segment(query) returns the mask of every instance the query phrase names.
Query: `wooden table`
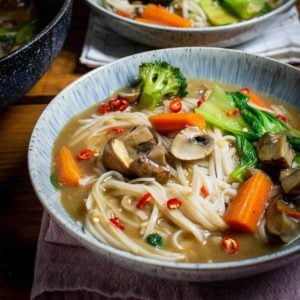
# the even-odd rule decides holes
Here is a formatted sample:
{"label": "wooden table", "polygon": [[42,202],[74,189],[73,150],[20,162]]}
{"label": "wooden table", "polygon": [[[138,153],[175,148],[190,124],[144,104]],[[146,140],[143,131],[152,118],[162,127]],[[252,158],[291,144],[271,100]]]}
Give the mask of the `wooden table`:
{"label": "wooden table", "polygon": [[71,26],[68,37],[62,50],[50,69],[32,89],[19,102],[0,113],[0,223],[0,299],[29,299],[33,276],[33,270],[36,246],[42,214],[42,208],[32,188],[27,169],[27,148],[33,127],[41,113],[52,98],[67,85],[89,70],[78,62],[84,41],[84,37],[88,21],[88,9],[82,0],[75,0]]}
{"label": "wooden table", "polygon": [[0,299],[29,299],[33,276],[33,270],[37,239],[38,237],[42,213],[42,208],[34,192],[29,179],[27,168],[27,147],[34,124],[50,100],[67,85],[89,70],[78,63],[78,58],[81,52],[88,19],[88,8],[84,5],[82,0],[75,0],[72,22],[68,38],[61,52],[50,69],[34,87],[19,102],[0,113],[0,191],[1,195],[0,208]]}

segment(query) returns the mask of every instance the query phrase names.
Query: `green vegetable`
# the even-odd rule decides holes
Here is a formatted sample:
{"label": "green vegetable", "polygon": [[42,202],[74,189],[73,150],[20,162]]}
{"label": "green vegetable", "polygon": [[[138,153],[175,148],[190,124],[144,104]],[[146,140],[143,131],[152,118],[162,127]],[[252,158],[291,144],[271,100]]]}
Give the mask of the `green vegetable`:
{"label": "green vegetable", "polygon": [[247,20],[259,15],[265,10],[266,10],[266,5],[265,7],[266,1],[264,0],[222,0],[222,4],[230,9],[243,19]]}
{"label": "green vegetable", "polygon": [[60,187],[60,185],[56,176],[53,172],[50,176],[50,181],[53,186],[55,189],[59,189]]}
{"label": "green vegetable", "polygon": [[17,44],[22,44],[27,42],[31,40],[36,32],[37,30],[37,21],[35,20],[30,20],[32,21],[28,21],[23,24],[17,33],[15,39]]}
{"label": "green vegetable", "polygon": [[196,113],[202,114],[207,122],[215,126],[232,133],[235,135],[243,136],[251,140],[256,140],[260,137],[252,129],[250,125],[246,122],[240,114],[233,117],[227,115],[228,111],[233,111],[236,107],[235,102],[232,97],[228,96],[219,86],[215,85],[212,91],[207,100],[201,104],[202,105],[195,109]]}
{"label": "green vegetable", "polygon": [[300,167],[300,153],[296,154],[296,155],[293,162],[295,163],[297,167]]}
{"label": "green vegetable", "polygon": [[284,134],[288,136],[288,139],[295,151],[300,151],[300,131],[293,128],[287,126],[287,124],[282,121],[271,114],[267,112],[262,110],[256,109],[248,105],[248,97],[243,94],[239,92],[227,92],[227,95],[232,98],[236,105],[239,109],[241,114],[244,119],[258,135],[260,137],[267,132],[276,134]]}
{"label": "green vegetable", "polygon": [[245,95],[239,92],[227,92],[227,95],[233,100],[235,104],[239,109],[241,114],[244,119],[258,135],[260,137],[267,132],[274,133],[282,133],[286,132],[287,128],[288,128],[286,124],[274,116],[269,113],[265,111],[254,108],[248,105],[248,96]]}
{"label": "green vegetable", "polygon": [[255,167],[257,164],[257,160],[258,162],[256,151],[253,145],[245,138],[241,136],[236,136],[237,142],[237,148],[238,154],[240,158],[240,164],[230,175],[230,177],[236,181],[243,182],[245,179],[246,172],[246,168],[251,167]]}
{"label": "green vegetable", "polygon": [[154,61],[156,62],[144,63],[140,65],[139,70],[141,81],[139,86],[141,94],[139,105],[143,108],[153,109],[162,102],[163,98],[167,96],[171,97],[172,96],[184,97],[187,93],[187,86],[186,79],[181,73],[180,69],[172,66],[166,62]]}
{"label": "green vegetable", "polygon": [[154,233],[147,236],[147,242],[152,246],[158,248],[163,248],[164,244],[162,236],[158,235],[160,234]]}
{"label": "green vegetable", "polygon": [[199,4],[205,13],[207,17],[212,24],[217,26],[231,24],[239,22],[239,18],[233,15],[223,7],[220,5],[219,1],[213,0],[202,0]]}
{"label": "green vegetable", "polygon": [[[288,136],[288,140],[289,142],[292,146],[295,151],[300,151],[300,137],[290,136]],[[291,132],[294,133],[294,131]]]}
{"label": "green vegetable", "polygon": [[0,28],[0,41],[2,42],[9,43],[13,43],[15,38],[15,33],[3,28]]}
{"label": "green vegetable", "polygon": [[272,9],[271,5],[267,2],[265,2],[261,10],[260,11],[259,15],[263,15],[271,11]]}

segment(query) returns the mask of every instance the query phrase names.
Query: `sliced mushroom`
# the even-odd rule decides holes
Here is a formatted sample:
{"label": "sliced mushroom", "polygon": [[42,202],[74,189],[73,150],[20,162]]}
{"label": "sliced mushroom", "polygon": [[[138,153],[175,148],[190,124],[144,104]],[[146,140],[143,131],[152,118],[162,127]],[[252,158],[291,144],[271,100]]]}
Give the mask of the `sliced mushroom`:
{"label": "sliced mushroom", "polygon": [[130,176],[132,174],[130,170],[130,164],[132,163],[133,159],[130,157],[128,152],[124,144],[124,142],[116,138],[113,138],[108,141],[105,146],[103,151],[102,160],[103,164],[106,168],[110,170],[114,170],[119,172],[126,176]]}
{"label": "sliced mushroom", "polygon": [[137,152],[138,153],[145,153],[149,151],[156,143],[156,139],[151,131],[147,126],[143,125],[137,127],[130,132],[126,135],[124,136],[123,141],[130,155],[131,156],[136,157]]}
{"label": "sliced mushroom", "polygon": [[204,158],[211,154],[214,148],[215,143],[213,137],[200,131],[199,127],[187,127],[179,132],[175,137],[171,146],[170,151],[174,157],[181,160],[188,161],[196,160]]}
{"label": "sliced mushroom", "polygon": [[300,169],[291,169],[295,171],[290,171],[290,173],[286,176],[284,176],[281,180],[281,184],[283,189],[285,193],[293,195],[300,195]]}
{"label": "sliced mushroom", "polygon": [[287,212],[293,210],[293,208],[291,208],[282,200],[280,195],[272,200],[272,201],[268,207],[265,215],[266,219],[266,227],[269,233],[273,235],[278,236],[281,240],[285,242],[289,242],[296,238],[296,237],[300,235],[300,222],[298,222],[288,215]]}
{"label": "sliced mushroom", "polygon": [[131,163],[130,168],[131,172],[140,177],[154,177],[159,183],[163,184],[167,183],[170,177],[170,171],[168,167],[164,165],[161,165],[151,160],[145,155],[141,155]]}
{"label": "sliced mushroom", "polygon": [[277,167],[281,169],[291,167],[292,162],[295,156],[295,152],[292,148],[287,139],[286,135],[278,135],[269,133],[265,133],[259,140],[257,144],[257,151],[259,159],[264,167]]}
{"label": "sliced mushroom", "polygon": [[159,164],[166,165],[166,152],[165,148],[161,145],[158,145],[153,148],[152,149],[148,154],[148,158],[158,163]]}
{"label": "sliced mushroom", "polygon": [[280,181],[287,177],[288,176],[289,176],[298,170],[294,168],[286,168],[288,169],[284,169],[280,171],[280,178],[279,176]]}
{"label": "sliced mushroom", "polygon": [[124,89],[118,93],[118,97],[122,98],[126,98],[129,102],[130,103],[135,103],[139,98],[141,94],[140,92],[133,88],[126,88],[128,89]]}

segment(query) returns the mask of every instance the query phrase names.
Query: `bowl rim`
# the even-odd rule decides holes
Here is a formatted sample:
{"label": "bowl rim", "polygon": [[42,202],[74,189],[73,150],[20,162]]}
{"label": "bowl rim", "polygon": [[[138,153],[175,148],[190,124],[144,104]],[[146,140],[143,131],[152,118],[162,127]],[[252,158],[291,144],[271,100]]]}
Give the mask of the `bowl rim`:
{"label": "bowl rim", "polygon": [[[82,81],[95,74],[109,68],[113,65],[118,64],[122,65],[124,62],[132,60],[138,56],[149,55],[150,58],[152,53],[167,52],[180,52],[186,49],[191,49],[191,51],[215,51],[221,53],[227,52],[236,55],[242,55],[246,58],[255,59],[258,63],[265,60],[274,65],[280,65],[281,68],[289,69],[298,74],[300,79],[300,70],[295,67],[278,61],[274,59],[257,55],[246,53],[240,50],[219,48],[215,47],[179,47],[177,48],[168,48],[148,51],[128,56],[90,71],[73,82],[64,89],[52,99],[40,116],[35,125],[30,138],[27,155],[29,175],[33,188],[41,203],[46,210],[58,225],[59,225],[68,233],[78,241],[86,248],[93,251],[99,255],[110,254],[115,255],[117,259],[124,259],[154,267],[164,267],[164,268],[180,270],[220,271],[225,269],[230,270],[238,270],[245,267],[251,267],[263,264],[283,258],[291,257],[300,254],[300,244],[299,242],[292,247],[282,248],[274,252],[256,257],[233,261],[205,263],[197,263],[175,262],[165,261],[141,256],[122,250],[101,242],[83,232],[76,229],[70,220],[64,218],[54,208],[50,208],[47,204],[48,200],[39,189],[39,185],[36,182],[33,174],[35,170],[34,163],[35,158],[30,148],[34,148],[35,140],[37,140],[40,132],[39,127],[42,126],[46,115],[51,112],[52,108],[64,93],[72,89]],[[57,195],[54,192],[53,196]]]}
{"label": "bowl rim", "polygon": [[21,52],[26,49],[30,47],[35,43],[43,36],[49,32],[59,21],[64,15],[69,6],[72,4],[73,0],[64,0],[64,1],[61,7],[58,12],[52,20],[28,42],[22,45],[12,52],[0,58],[0,64],[16,56]]}
{"label": "bowl rim", "polygon": [[288,0],[273,10],[261,16],[253,18],[252,19],[233,24],[218,26],[212,26],[203,28],[199,27],[183,28],[150,24],[139,22],[132,19],[121,16],[104,8],[104,7],[99,4],[97,4],[92,0],[84,0],[94,11],[101,12],[110,16],[110,17],[118,19],[120,21],[141,27],[142,28],[155,29],[163,31],[180,32],[196,32],[207,33],[222,32],[233,29],[241,29],[245,27],[253,25],[258,24],[278,14],[280,14],[293,6],[296,2],[296,0]]}

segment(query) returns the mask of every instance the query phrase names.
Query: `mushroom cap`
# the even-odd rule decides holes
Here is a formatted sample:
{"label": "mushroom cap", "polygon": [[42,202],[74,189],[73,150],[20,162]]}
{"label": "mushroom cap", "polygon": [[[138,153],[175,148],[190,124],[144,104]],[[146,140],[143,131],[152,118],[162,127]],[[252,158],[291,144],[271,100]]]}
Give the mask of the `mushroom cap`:
{"label": "mushroom cap", "polygon": [[133,161],[131,157],[130,157],[126,148],[123,142],[117,138],[113,138],[108,141],[104,147],[102,158],[103,165],[108,169],[117,171],[125,175],[129,176],[131,175],[130,166],[131,162]]}
{"label": "mushroom cap", "polygon": [[159,183],[163,184],[167,183],[170,177],[170,172],[169,167],[165,165],[161,165],[150,159],[144,154],[142,154],[132,162],[130,166],[130,170],[137,176],[142,177],[154,177]]}
{"label": "mushroom cap", "polygon": [[175,158],[186,161],[191,161],[205,158],[206,157],[211,154],[214,149],[215,142],[212,136],[204,133],[198,127],[190,126],[180,131],[175,137],[171,146],[170,151]]}
{"label": "mushroom cap", "polygon": [[131,104],[134,103],[140,98],[141,92],[135,89],[131,88],[126,88],[128,89],[124,89],[118,93],[118,96],[122,98],[126,98]]}

